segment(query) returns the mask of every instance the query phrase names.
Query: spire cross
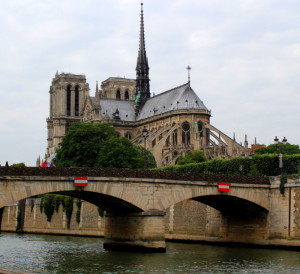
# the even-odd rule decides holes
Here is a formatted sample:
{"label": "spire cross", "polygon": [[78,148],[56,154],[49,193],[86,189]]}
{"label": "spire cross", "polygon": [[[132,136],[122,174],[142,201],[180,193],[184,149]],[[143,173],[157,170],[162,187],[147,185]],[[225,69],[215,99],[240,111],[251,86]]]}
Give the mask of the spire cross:
{"label": "spire cross", "polygon": [[186,69],[188,70],[188,82],[190,85],[190,72],[191,68],[189,65]]}

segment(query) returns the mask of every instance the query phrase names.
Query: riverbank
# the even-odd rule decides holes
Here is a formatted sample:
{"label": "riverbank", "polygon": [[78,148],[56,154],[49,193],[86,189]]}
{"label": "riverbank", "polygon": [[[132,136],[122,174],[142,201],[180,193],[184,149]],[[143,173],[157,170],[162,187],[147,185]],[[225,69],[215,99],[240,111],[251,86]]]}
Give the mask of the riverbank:
{"label": "riverbank", "polygon": [[0,274],[32,274],[28,272],[19,271],[15,270],[11,270],[3,268],[0,267]]}

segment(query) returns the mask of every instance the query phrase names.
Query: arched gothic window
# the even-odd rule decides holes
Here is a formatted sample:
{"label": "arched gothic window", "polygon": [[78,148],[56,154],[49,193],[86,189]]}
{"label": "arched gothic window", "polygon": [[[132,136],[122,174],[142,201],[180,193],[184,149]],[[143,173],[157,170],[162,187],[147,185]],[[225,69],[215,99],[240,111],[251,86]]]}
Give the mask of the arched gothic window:
{"label": "arched gothic window", "polygon": [[178,143],[178,130],[177,129],[173,131],[173,137],[172,135],[173,139],[173,145],[177,145]]}
{"label": "arched gothic window", "polygon": [[198,131],[200,135],[200,137],[203,137],[203,126],[201,121],[198,121]]}
{"label": "arched gothic window", "polygon": [[116,95],[116,99],[121,99],[121,95],[120,90],[117,90]]}
{"label": "arched gothic window", "polygon": [[70,116],[71,114],[71,85],[68,85],[67,88],[67,99],[66,97],[67,101],[67,107],[66,105],[67,111],[67,116]]}
{"label": "arched gothic window", "polygon": [[79,116],[79,86],[76,86],[75,89],[75,116]]}
{"label": "arched gothic window", "polygon": [[130,133],[126,133],[125,136],[127,139],[131,140],[131,138],[132,138]]}
{"label": "arched gothic window", "polygon": [[182,144],[186,144],[186,145],[190,144],[190,126],[188,122],[184,122],[182,125]]}
{"label": "arched gothic window", "polygon": [[170,136],[168,136],[166,140],[166,146],[169,147],[170,145]]}
{"label": "arched gothic window", "polygon": [[125,100],[129,100],[129,94],[127,90],[125,92]]}

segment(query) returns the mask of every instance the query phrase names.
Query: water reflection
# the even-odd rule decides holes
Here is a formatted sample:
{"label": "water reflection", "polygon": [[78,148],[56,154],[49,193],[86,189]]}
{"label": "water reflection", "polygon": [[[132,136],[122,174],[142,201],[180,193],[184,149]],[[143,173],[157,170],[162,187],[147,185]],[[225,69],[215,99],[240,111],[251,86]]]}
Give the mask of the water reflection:
{"label": "water reflection", "polygon": [[25,271],[35,273],[300,273],[300,253],[295,251],[257,249],[237,248],[219,247],[206,245],[167,243],[167,252],[164,254],[159,253],[151,254],[116,252],[103,250],[103,242],[101,238],[74,237],[68,236],[56,236],[24,234],[0,233],[0,266],[6,268]]}

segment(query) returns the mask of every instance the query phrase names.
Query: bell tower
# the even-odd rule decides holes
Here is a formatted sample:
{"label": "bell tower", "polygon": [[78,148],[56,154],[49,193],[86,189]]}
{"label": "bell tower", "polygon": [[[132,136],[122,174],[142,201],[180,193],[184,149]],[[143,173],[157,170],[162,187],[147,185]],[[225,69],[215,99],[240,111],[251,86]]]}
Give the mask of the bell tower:
{"label": "bell tower", "polygon": [[49,93],[50,93],[50,114],[47,120],[48,135],[47,140],[47,149],[46,158],[50,157],[51,154],[55,152],[67,131],[71,123],[81,121],[83,113],[83,109],[85,100],[89,95],[89,86],[84,75],[79,75],[67,73],[62,73],[60,74],[56,73],[55,78],[53,78]]}

